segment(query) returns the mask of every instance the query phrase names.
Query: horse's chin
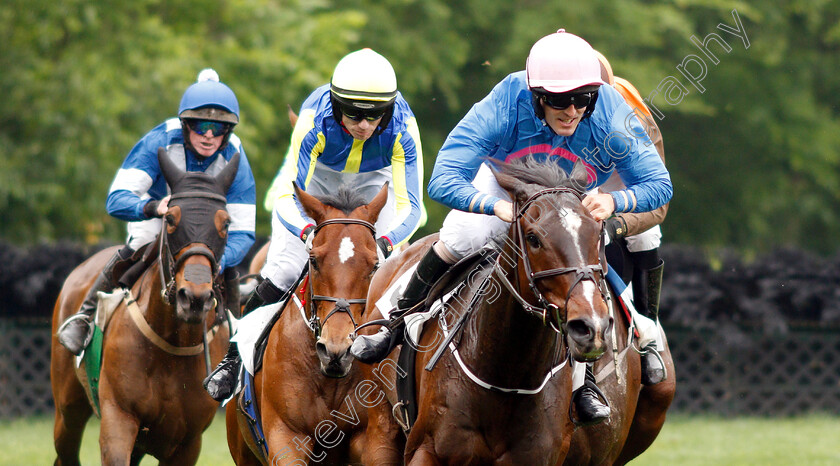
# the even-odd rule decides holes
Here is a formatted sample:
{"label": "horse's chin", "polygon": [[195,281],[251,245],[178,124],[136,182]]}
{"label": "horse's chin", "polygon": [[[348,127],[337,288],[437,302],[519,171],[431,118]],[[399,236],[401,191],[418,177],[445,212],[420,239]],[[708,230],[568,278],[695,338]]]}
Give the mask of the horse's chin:
{"label": "horse's chin", "polygon": [[345,358],[338,362],[326,365],[322,363],[320,366],[320,370],[323,375],[330,378],[343,378],[348,375],[352,367],[352,356],[349,358]]}
{"label": "horse's chin", "polygon": [[354,358],[349,352],[349,347],[339,356],[332,354],[328,356],[324,354],[319,354],[320,370],[323,375],[330,378],[342,378],[347,376],[351,371]]}
{"label": "horse's chin", "polygon": [[201,312],[195,312],[190,309],[184,309],[179,306],[177,310],[177,316],[179,320],[187,324],[199,324],[204,322],[205,313]]}
{"label": "horse's chin", "polygon": [[589,348],[583,349],[576,345],[571,345],[570,349],[571,353],[571,357],[578,362],[592,362],[596,361],[601,358],[604,354],[606,349],[604,347],[594,348]]}

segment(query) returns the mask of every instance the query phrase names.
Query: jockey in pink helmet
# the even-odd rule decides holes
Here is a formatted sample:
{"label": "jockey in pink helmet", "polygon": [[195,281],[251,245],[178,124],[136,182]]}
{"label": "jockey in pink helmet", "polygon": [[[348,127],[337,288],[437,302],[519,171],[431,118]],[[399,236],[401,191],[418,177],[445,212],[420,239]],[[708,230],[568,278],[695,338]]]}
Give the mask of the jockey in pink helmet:
{"label": "jockey in pink helmet", "polygon": [[[486,162],[488,158],[500,161],[509,161],[524,156],[555,162],[569,174],[575,162],[582,161],[587,170],[590,194],[582,202],[596,220],[603,221],[616,213],[651,211],[669,202],[673,190],[667,170],[637,120],[629,117],[633,112],[618,92],[601,80],[599,61],[594,50],[585,40],[562,29],[537,41],[530,51],[525,70],[509,74],[482,100],[475,104],[449,135],[438,154],[428,188],[431,198],[453,209],[444,221],[439,240],[419,262],[395,309],[390,314],[391,323],[374,335],[357,337],[350,352],[362,362],[369,363],[381,360],[400,342],[404,331],[403,315],[424,299],[431,286],[453,264],[508,230],[514,216],[510,195],[499,186]],[[578,384],[573,396],[579,424],[596,423],[609,417],[609,407],[600,398],[591,368],[584,364],[577,364],[575,380]],[[615,170],[625,182],[625,188],[608,193],[593,190],[608,179]],[[609,137],[626,133],[637,137]]]}

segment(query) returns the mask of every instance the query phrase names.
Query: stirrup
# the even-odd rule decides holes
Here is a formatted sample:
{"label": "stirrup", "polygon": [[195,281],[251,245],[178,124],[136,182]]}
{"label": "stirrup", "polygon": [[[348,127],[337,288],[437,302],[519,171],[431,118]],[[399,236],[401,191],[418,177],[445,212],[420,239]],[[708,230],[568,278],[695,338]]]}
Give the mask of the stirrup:
{"label": "stirrup", "polygon": [[644,381],[646,372],[643,361],[642,363],[642,385],[648,386],[657,384],[667,379],[667,369],[664,361],[655,344],[650,344],[641,350],[640,354],[642,361],[647,357],[652,355],[654,357],[659,361],[663,373],[662,378],[654,382],[649,380],[646,384]]}
{"label": "stirrup", "polygon": [[93,317],[81,312],[77,312],[77,313],[65,320],[60,327],[56,331],[59,341],[66,349],[70,350],[62,340],[61,334],[65,331],[68,325],[77,320],[84,319],[88,330],[87,330],[85,338],[78,353],[72,353],[78,356],[86,349],[92,340],[94,332],[91,326],[95,325]]}

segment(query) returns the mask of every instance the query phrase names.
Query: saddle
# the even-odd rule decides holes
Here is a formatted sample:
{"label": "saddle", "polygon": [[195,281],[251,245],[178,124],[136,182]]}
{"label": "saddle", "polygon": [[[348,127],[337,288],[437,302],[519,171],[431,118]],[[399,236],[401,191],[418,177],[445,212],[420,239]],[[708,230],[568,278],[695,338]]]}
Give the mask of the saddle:
{"label": "saddle", "polygon": [[[497,249],[487,246],[467,256],[452,266],[432,287],[423,305],[417,312],[424,312],[430,309],[435,302],[458,287],[465,285],[469,279],[488,276],[491,268],[499,253]],[[417,348],[410,344],[403,344],[398,359],[397,379],[396,383],[397,401],[392,410],[395,419],[407,436],[417,418],[417,387],[414,367],[416,362]],[[425,369],[431,371],[448,346],[456,336],[460,335],[464,324],[471,313],[476,298],[482,294],[476,290],[469,304],[457,321],[448,336],[438,347]]]}
{"label": "saddle", "polygon": [[114,271],[113,279],[122,288],[130,289],[139,278],[156,260],[159,255],[159,243],[160,239],[159,236],[154,241],[138,248],[129,259],[126,269],[122,271],[118,270]]}

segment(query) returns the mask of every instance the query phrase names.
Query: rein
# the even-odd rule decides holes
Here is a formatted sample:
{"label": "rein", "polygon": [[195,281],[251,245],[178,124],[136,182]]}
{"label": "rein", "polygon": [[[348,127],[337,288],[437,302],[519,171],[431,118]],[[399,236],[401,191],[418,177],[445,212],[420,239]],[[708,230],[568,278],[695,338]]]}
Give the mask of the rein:
{"label": "rein", "polygon": [[[217,277],[218,263],[214,253],[208,248],[201,246],[196,246],[183,252],[176,261],[171,251],[168,235],[166,231],[166,222],[162,221],[159,245],[159,257],[161,262],[160,273],[162,288],[162,297],[167,304],[171,305],[175,304],[175,278],[176,272],[187,258],[196,255],[202,255],[211,262],[211,281],[214,285]],[[189,191],[170,195],[170,202],[174,200],[192,198],[202,198],[227,203],[226,197],[215,193],[196,191]]]}
{"label": "rein", "polygon": [[[530,304],[508,277],[508,273],[502,267],[502,253],[494,262],[492,273],[504,286],[511,295],[526,312],[540,318],[544,325],[550,325],[553,330],[559,334],[564,334],[562,328],[566,318],[561,316],[561,308],[553,303],[548,302],[536,286],[536,281],[545,278],[572,273],[576,274],[575,279],[569,290],[562,310],[564,317],[572,291],[583,280],[593,280],[605,301],[607,297],[605,293],[606,287],[604,280],[605,270],[602,264],[592,264],[576,267],[563,267],[534,272],[532,270],[522,229],[521,219],[532,204],[541,197],[550,194],[573,193],[580,202],[584,198],[583,194],[571,188],[558,187],[541,190],[529,197],[516,211],[514,222],[514,234],[517,238],[516,243],[528,281],[529,287],[538,300],[538,304]],[[567,366],[572,354],[566,349],[565,358],[548,370],[541,384],[534,389],[500,387],[486,382],[473,372],[462,359],[455,343],[450,341],[449,347],[460,368],[469,379],[482,388],[497,392],[513,394],[532,395],[540,393],[554,376]],[[513,271],[517,269],[519,261],[516,261]],[[548,321],[549,312],[554,319]],[[601,278],[595,276],[596,272],[601,274]],[[444,329],[445,337],[448,332]],[[603,223],[601,233],[603,237]],[[485,279],[489,279],[489,274]]]}
{"label": "rein", "polygon": [[[594,282],[602,296],[606,300],[604,277],[605,273],[604,266],[600,263],[574,267],[563,267],[533,272],[522,228],[521,220],[527,210],[538,198],[550,194],[573,194],[581,202],[584,195],[578,191],[571,188],[558,187],[541,190],[531,196],[516,210],[517,214],[514,219],[514,233],[517,238],[517,243],[530,290],[537,299],[538,304],[532,304],[527,301],[507,277],[505,272],[501,267],[501,254],[494,267],[494,273],[526,312],[537,316],[546,324],[551,326],[557,333],[562,333],[562,326],[565,321],[565,314],[571,294],[577,285],[586,280],[590,280]],[[575,273],[575,279],[568,292],[562,309],[554,303],[548,302],[535,284],[537,280],[570,273]],[[546,319],[550,313],[553,319]],[[600,277],[596,277],[596,273],[600,273]]]}
{"label": "rein", "polygon": [[[315,294],[312,282],[307,276],[307,286],[310,294],[309,305],[310,315],[307,320],[307,324],[312,331],[316,339],[320,337],[321,330],[331,316],[337,313],[342,312],[347,314],[355,329],[357,325],[350,309],[350,305],[357,304],[364,306],[367,302],[366,298],[351,299],[340,297],[335,297]],[[360,219],[344,218],[337,218],[323,221],[316,226],[313,232],[313,236],[324,227],[328,225],[360,225],[365,227],[370,230],[371,234],[375,237],[376,231],[375,226],[371,223]],[[327,315],[322,322],[318,317],[315,305],[317,301],[323,301],[336,303],[334,307]],[[314,261],[314,257],[310,256],[310,263]]]}
{"label": "rein", "polygon": [[[218,274],[218,263],[214,253],[208,248],[204,246],[195,246],[183,252],[176,260],[171,251],[169,239],[166,229],[167,223],[162,220],[159,238],[159,275],[161,283],[161,296],[165,304],[171,306],[175,305],[176,283],[175,278],[176,272],[189,257],[198,255],[207,258],[210,263],[211,282],[215,292],[218,292],[216,281]],[[215,335],[218,327],[218,323],[214,325],[207,332],[203,333],[203,342],[197,345],[189,347],[179,347],[169,344],[153,331],[145,320],[133,299],[131,303],[126,302],[129,313],[137,326],[146,337],[159,348],[168,353],[179,356],[192,356],[204,352],[207,372],[210,373],[209,356],[209,344]],[[170,195],[170,201],[179,199],[194,198],[202,198],[227,203],[226,197],[213,193],[197,191],[189,191]]]}

